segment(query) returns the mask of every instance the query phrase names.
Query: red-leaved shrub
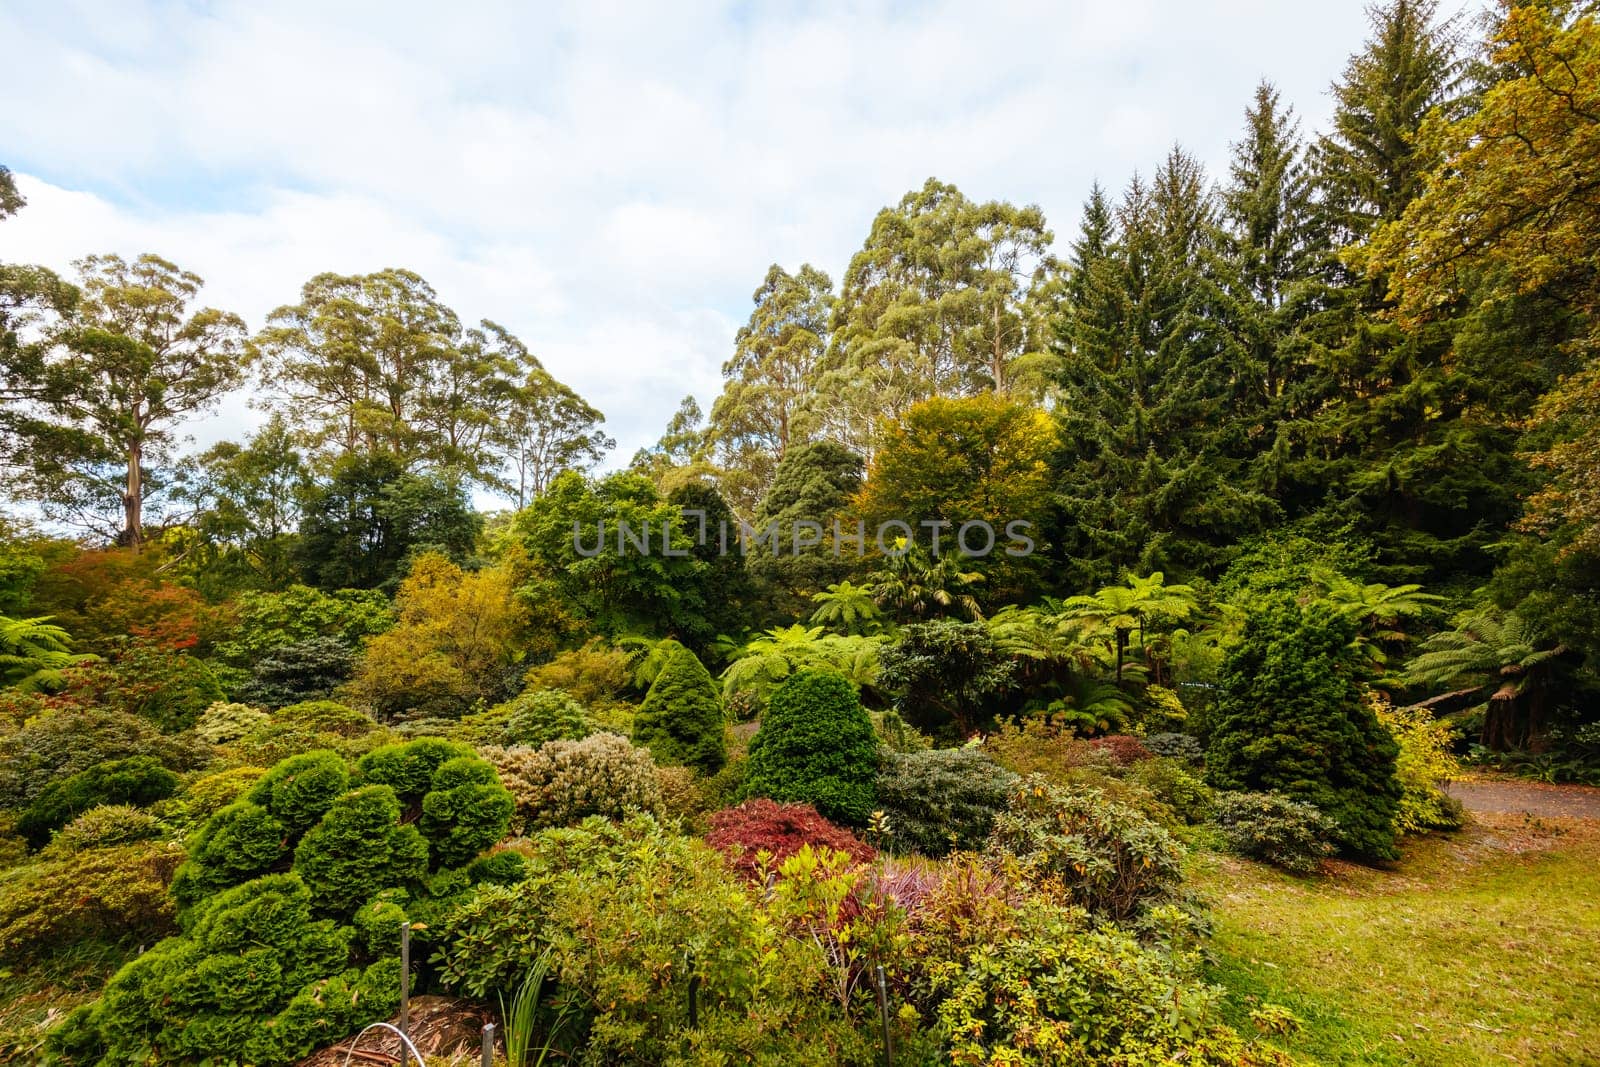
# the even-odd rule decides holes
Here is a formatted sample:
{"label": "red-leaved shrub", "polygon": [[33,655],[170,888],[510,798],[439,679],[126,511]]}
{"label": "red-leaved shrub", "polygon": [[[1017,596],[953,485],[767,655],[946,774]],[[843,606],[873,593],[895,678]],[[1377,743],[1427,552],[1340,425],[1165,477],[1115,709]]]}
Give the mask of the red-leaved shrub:
{"label": "red-leaved shrub", "polygon": [[1090,740],[1093,745],[1106,751],[1119,765],[1125,766],[1154,757],[1153,753],[1148,750],[1139,738],[1126,734],[1112,734]]}
{"label": "red-leaved shrub", "polygon": [[870,862],[876,855],[875,850],[848,830],[833,824],[806,804],[780,803],[764,798],[757,798],[712,814],[706,841],[728,856],[736,870],[748,877],[756,875],[758,854],[763,851],[771,853],[774,865],[794,854],[807,844],[815,849],[823,847],[846,853],[860,863]]}

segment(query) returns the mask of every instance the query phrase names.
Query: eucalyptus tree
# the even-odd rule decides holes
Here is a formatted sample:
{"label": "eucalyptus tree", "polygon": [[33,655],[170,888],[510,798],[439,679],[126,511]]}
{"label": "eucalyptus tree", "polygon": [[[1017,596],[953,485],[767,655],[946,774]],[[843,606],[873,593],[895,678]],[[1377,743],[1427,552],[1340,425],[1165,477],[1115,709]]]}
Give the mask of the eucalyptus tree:
{"label": "eucalyptus tree", "polygon": [[137,549],[145,542],[146,509],[153,485],[152,468],[169,460],[185,421],[215,406],[245,375],[245,325],[237,315],[207,307],[192,307],[204,283],[199,276],[155,255],[145,254],[130,262],[117,255],[92,256],[77,262],[82,297],[32,369],[38,388],[24,432],[33,455],[28,479],[49,513]]}

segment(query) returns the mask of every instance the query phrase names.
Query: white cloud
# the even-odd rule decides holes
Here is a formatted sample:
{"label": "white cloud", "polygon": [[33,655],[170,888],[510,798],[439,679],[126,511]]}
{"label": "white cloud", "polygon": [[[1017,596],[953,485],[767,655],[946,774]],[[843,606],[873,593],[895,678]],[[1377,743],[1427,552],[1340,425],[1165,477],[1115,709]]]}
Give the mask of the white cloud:
{"label": "white cloud", "polygon": [[[314,273],[405,266],[421,272],[465,319],[492,318],[517,332],[554,371],[608,413],[620,463],[654,437],[686,391],[709,407],[732,337],[769,262],[814,262],[838,278],[877,210],[934,174],[978,197],[1040,203],[1064,243],[1092,178],[1118,188],[1135,168],[1148,171],[1177,138],[1219,171],[1255,80],[1270,76],[1313,126],[1327,111],[1326,87],[1365,32],[1361,0],[1291,7],[1267,0],[964,4],[773,7],[682,4],[463,5],[443,16],[436,4],[187,4],[154,0],[146,4],[12,5],[0,12],[0,95],[27,105],[0,112],[0,138],[32,204],[0,229],[0,258],[63,265],[86,252],[156,250],[209,279],[207,299],[258,323]],[[241,403],[196,432],[203,440],[238,432]]]}

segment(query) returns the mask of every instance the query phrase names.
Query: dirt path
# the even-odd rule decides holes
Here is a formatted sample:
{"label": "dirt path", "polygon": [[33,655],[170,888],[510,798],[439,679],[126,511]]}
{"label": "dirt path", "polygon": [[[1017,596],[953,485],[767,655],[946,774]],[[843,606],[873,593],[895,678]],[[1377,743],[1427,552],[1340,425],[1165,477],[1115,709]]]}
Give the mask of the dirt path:
{"label": "dirt path", "polygon": [[1450,783],[1445,789],[1470,811],[1517,814],[1526,813],[1538,816],[1560,816],[1600,820],[1600,788],[1577,785],[1553,785],[1541,783],[1498,779],[1482,779]]}

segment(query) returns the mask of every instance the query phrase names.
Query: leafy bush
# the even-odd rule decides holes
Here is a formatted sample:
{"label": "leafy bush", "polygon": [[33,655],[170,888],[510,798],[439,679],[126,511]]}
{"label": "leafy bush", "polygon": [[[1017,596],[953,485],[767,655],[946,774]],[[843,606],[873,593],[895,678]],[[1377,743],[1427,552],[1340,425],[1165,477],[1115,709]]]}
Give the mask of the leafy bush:
{"label": "leafy bush", "polygon": [[50,1038],[51,1051],[70,1062],[245,1062],[268,1067],[287,1064],[367,1023],[388,1016],[398,1004],[399,961],[387,956],[364,967],[350,965],[358,945],[356,929],[314,917],[311,892],[297,873],[268,875],[232,888],[199,905],[190,918],[187,936],[169,938],[124,966],[108,983],[100,1000],[76,1010]]}
{"label": "leafy bush", "polygon": [[723,710],[719,689],[709,673],[691,651],[674,641],[661,643],[664,658],[661,668],[634,718],[633,741],[649,749],[659,763],[689,765],[706,775],[714,774],[727,762]]}
{"label": "leafy bush", "polygon": [[64,696],[75,703],[125,712],[146,719],[168,734],[192,728],[205,709],[225,699],[216,677],[204,661],[186,653],[137,641],[120,647],[109,660],[73,668],[63,675],[68,679]]}
{"label": "leafy bush", "polygon": [[275,766],[257,781],[245,796],[246,801],[263,807],[293,836],[298,837],[318,821],[350,787],[350,771],[344,760],[336,753],[328,751],[312,751],[288,758]]}
{"label": "leafy bush", "polygon": [[1376,717],[1397,742],[1396,774],[1402,790],[1394,825],[1399,834],[1412,834],[1435,830],[1455,830],[1463,826],[1463,813],[1458,802],[1440,790],[1441,784],[1461,776],[1461,765],[1451,751],[1453,740],[1451,724],[1435,719],[1426,709],[1417,707],[1394,707],[1383,694],[1371,693],[1368,701]]}
{"label": "leafy bush", "polygon": [[1286,1057],[1251,1049],[1220,1021],[1220,990],[1204,986],[1168,954],[1144,947],[1121,929],[1089,927],[1078,914],[1043,908],[1025,909],[1019,932],[971,956],[964,967],[953,969],[939,983],[938,1025],[954,1063],[995,1064],[1177,1063],[1211,1065],[1289,1063]]}
{"label": "leafy bush", "polygon": [[808,669],[794,673],[773,694],[760,728],[749,746],[750,769],[740,795],[812,804],[822,815],[848,825],[864,826],[874,807],[874,785],[878,759],[875,733],[854,687],[841,675],[831,671]]}
{"label": "leafy bush", "polygon": [[583,706],[566,693],[551,688],[524,691],[503,707],[506,712],[504,738],[505,745],[537,747],[548,741],[581,739],[593,731]]}
{"label": "leafy bush", "polygon": [[1144,740],[1144,745],[1155,756],[1177,759],[1192,764],[1198,764],[1203,760],[1204,753],[1198,739],[1190,734],[1178,732],[1163,732],[1148,735]]}
{"label": "leafy bush", "polygon": [[1188,713],[1177,693],[1170,689],[1159,685],[1150,685],[1144,691],[1144,706],[1140,715],[1140,723],[1145,733],[1159,733],[1183,730],[1188,720]]}
{"label": "leafy bush", "polygon": [[294,871],[304,880],[313,908],[321,914],[348,915],[377,888],[414,884],[427,875],[429,848],[415,825],[400,823],[401,807],[393,789],[384,785],[368,785],[337,797],[315,825],[306,832],[294,852]]}
{"label": "leafy bush", "polygon": [[1116,769],[1113,753],[1078,736],[1075,730],[1051,716],[1031,716],[1002,721],[993,733],[985,737],[984,746],[1000,764],[1021,775],[1039,775],[1058,785],[1067,784],[1073,771],[1088,768],[1110,772]]}
{"label": "leafy bush", "polygon": [[218,811],[242,797],[266,772],[265,768],[247,766],[234,768],[201,777],[191,782],[178,794],[158,806],[163,818],[184,830],[203,822]]}
{"label": "leafy bush", "polygon": [[203,712],[195,726],[195,734],[211,744],[219,744],[237,740],[271,720],[268,714],[260,709],[241,703],[218,702],[213,704]]}
{"label": "leafy bush", "polygon": [[1120,766],[1126,767],[1151,758],[1153,754],[1142,742],[1139,738],[1125,734],[1110,734],[1094,738],[1089,743],[1109,754],[1114,762]]}
{"label": "leafy bush", "polygon": [[421,738],[413,741],[384,746],[374,750],[361,758],[356,765],[364,782],[391,786],[404,807],[413,807],[420,804],[422,796],[431,788],[436,772],[445,764],[456,759],[476,756],[469,746],[437,738]]}
{"label": "leafy bush", "polygon": [[911,624],[902,628],[898,640],[883,650],[879,685],[900,692],[895,704],[901,715],[916,728],[937,734],[943,732],[966,736],[985,725],[996,700],[1014,688],[1017,665],[1000,649],[987,625],[946,621]]}
{"label": "leafy bush", "polygon": [[747,876],[758,873],[758,853],[770,852],[772,869],[807,846],[846,854],[859,863],[871,862],[877,852],[849,831],[830,822],[809,805],[776,802],[760,797],[711,815],[707,842],[729,857],[735,868]]}
{"label": "leafy bush", "polygon": [[77,816],[56,833],[47,850],[52,855],[63,855],[90,849],[107,848],[162,837],[165,831],[160,821],[148,811],[125,804],[112,804],[94,807]]}
{"label": "leafy bush", "polygon": [[[514,986],[546,949],[555,963],[556,999],[575,1013],[573,1063],[590,1067],[678,1062],[779,1063],[818,1066],[869,1060],[870,1052],[836,1005],[815,995],[827,966],[817,945],[781,936],[706,844],[665,832],[651,819],[640,817],[621,823],[590,819],[577,829],[544,830],[530,842],[529,880],[515,886],[484,886],[439,924],[440,948],[434,957],[444,987],[480,998]],[[687,986],[692,976],[698,986],[699,1028],[689,1028]]]}
{"label": "leafy bush", "polygon": [[679,819],[687,826],[693,827],[710,810],[708,792],[705,783],[689,768],[678,766],[658,767],[656,769],[657,782],[661,797],[661,810],[664,817]]}
{"label": "leafy bush", "polygon": [[1301,873],[1314,872],[1322,858],[1333,853],[1331,839],[1337,829],[1331,820],[1313,806],[1281,794],[1267,793],[1224,792],[1216,794],[1215,818],[1230,851],[1245,857],[1260,860],[1289,871]]}
{"label": "leafy bush", "polygon": [[1215,708],[1206,765],[1208,781],[1219,790],[1281,792],[1318,808],[1336,823],[1335,843],[1352,856],[1377,859],[1395,859],[1394,820],[1403,790],[1394,773],[1398,746],[1364,701],[1358,679],[1367,662],[1355,644],[1356,622],[1321,600],[1302,607],[1287,594],[1255,604],[1237,646],[1228,653],[1220,678],[1223,693]]}
{"label": "leafy bush", "polygon": [[1205,822],[1211,815],[1214,792],[1202,779],[1191,773],[1185,761],[1164,757],[1156,757],[1139,762],[1130,769],[1130,777],[1183,822],[1191,825]]}
{"label": "leafy bush", "polygon": [[273,648],[249,663],[249,679],[234,687],[235,696],[271,708],[327,699],[352,676],[358,659],[355,649],[340,638],[328,636],[317,636]]}
{"label": "leafy bush", "polygon": [[199,767],[212,757],[214,750],[189,734],[163,736],[154,725],[130,713],[84,708],[68,705],[29,720],[15,734],[0,739],[0,807],[24,807],[51,784],[101,763],[138,756],[149,756],[178,772]]}
{"label": "leafy bush", "polygon": [[34,849],[44,845],[53,831],[67,824],[74,817],[96,806],[106,804],[130,804],[143,806],[172,795],[179,785],[178,777],[152,757],[137,756],[99,764],[48,787],[32,802],[17,822],[17,831]]}
{"label": "leafy bush", "polygon": [[280,707],[272,716],[274,721],[317,732],[348,738],[360,737],[378,729],[378,725],[369,715],[332,700],[311,700]]}
{"label": "leafy bush", "polygon": [[485,749],[485,756],[494,764],[515,800],[514,828],[519,834],[550,827],[569,826],[595,815],[621,819],[636,812],[658,812],[663,802],[655,764],[648,750],[638,748],[617,734],[599,733],[578,741],[554,741],[535,749],[521,748]]}
{"label": "leafy bush", "polygon": [[1137,810],[1105,799],[1099,791],[1069,793],[1031,777],[1013,791],[1007,810],[997,817],[990,845],[1017,859],[1028,881],[1036,886],[1056,881],[1070,902],[1113,919],[1129,919],[1150,904],[1174,896],[1181,880],[1181,849],[1165,830]]}
{"label": "leafy bush", "polygon": [[885,754],[876,785],[878,807],[888,819],[888,843],[895,852],[915,851],[930,856],[941,856],[953,850],[978,850],[992,829],[996,813],[1004,810],[1018,778],[978,747],[968,746],[957,749],[937,749]]}
{"label": "leafy bush", "polygon": [[620,700],[631,685],[630,656],[628,652],[610,646],[601,638],[594,638],[579,648],[561,652],[549,662],[529,669],[523,679],[529,689],[554,689],[566,692],[584,706],[593,706]]}
{"label": "leafy bush", "polygon": [[83,942],[153,942],[173,929],[173,904],[166,887],[184,854],[173,844],[141,840],[122,844],[102,843],[66,854],[52,854],[33,865],[12,871],[0,884],[0,960],[9,965],[25,964]]}

